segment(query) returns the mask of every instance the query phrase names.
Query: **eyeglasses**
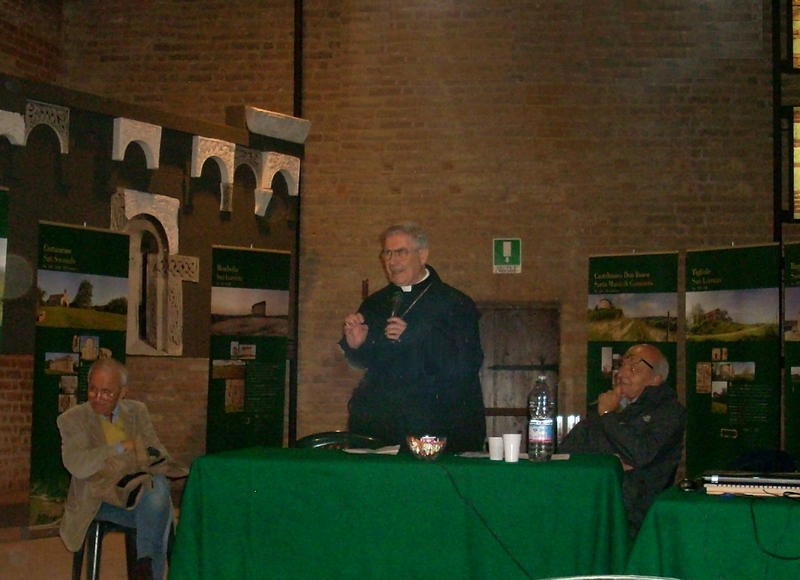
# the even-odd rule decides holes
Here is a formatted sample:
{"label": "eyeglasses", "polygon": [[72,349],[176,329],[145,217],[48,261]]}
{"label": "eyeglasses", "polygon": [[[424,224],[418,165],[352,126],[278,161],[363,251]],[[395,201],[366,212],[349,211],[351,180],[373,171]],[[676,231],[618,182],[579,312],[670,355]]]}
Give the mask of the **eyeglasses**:
{"label": "eyeglasses", "polygon": [[381,253],[380,255],[383,260],[388,261],[394,256],[401,260],[406,260],[410,252],[408,248],[403,247],[395,250],[385,249]]}
{"label": "eyeglasses", "polygon": [[118,395],[120,391],[112,391],[108,389],[97,390],[97,389],[93,387],[89,387],[88,392],[88,396],[92,397],[96,397],[100,399],[104,399],[109,400],[113,398]]}
{"label": "eyeglasses", "polygon": [[643,363],[652,370],[654,369],[653,365],[649,362],[643,358],[630,354],[626,354],[622,359],[623,365],[631,367],[633,371],[635,366],[636,365],[641,362]]}

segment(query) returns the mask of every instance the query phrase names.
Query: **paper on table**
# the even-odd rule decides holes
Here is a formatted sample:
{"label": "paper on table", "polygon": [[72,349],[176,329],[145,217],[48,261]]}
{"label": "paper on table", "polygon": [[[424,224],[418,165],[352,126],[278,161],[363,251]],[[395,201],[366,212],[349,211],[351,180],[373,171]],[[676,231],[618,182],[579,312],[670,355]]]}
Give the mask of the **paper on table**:
{"label": "paper on table", "polygon": [[[488,458],[490,453],[484,452],[464,452],[459,454],[459,456],[467,458]],[[554,454],[551,458],[551,460],[568,460],[571,456],[568,454]],[[528,457],[528,453],[520,453],[519,457],[527,459]]]}
{"label": "paper on table", "polygon": [[352,448],[344,449],[345,452],[357,454],[375,454],[396,455],[399,451],[399,445],[392,446],[387,446],[376,449],[356,448]]}
{"label": "paper on table", "polygon": [[[461,457],[470,458],[489,458],[489,452],[463,452],[457,455]],[[527,453],[520,453],[518,457],[527,459],[528,457]]]}

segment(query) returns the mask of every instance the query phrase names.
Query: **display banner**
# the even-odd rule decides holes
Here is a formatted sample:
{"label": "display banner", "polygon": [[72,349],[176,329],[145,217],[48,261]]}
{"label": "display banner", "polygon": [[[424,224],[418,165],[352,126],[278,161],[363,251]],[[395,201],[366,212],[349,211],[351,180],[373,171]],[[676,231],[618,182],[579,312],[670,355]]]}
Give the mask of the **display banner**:
{"label": "display banner", "polygon": [[777,244],[763,246],[743,247],[686,252],[686,326],[687,412],[686,467],[688,476],[694,477],[709,469],[727,469],[738,455],[762,448],[776,449],[780,447],[780,406],[781,398],[779,314],[780,248]]}
{"label": "display banner", "polygon": [[31,493],[29,525],[33,527],[56,527],[61,516],[70,478],[61,461],[61,441],[56,422],[58,415],[76,404],[87,400],[87,373],[91,364],[99,358],[111,357],[124,362],[126,338],[129,253],[129,237],[125,234],[83,227],[77,227],[41,222],[39,226],[36,323],[32,430],[31,437]]}
{"label": "display banner", "polygon": [[283,443],[284,421],[284,405],[286,386],[289,302],[290,254],[286,252],[222,247],[213,247],[212,251],[211,342],[206,449],[210,453],[259,445],[280,447]]}
{"label": "display banner", "polygon": [[796,458],[800,456],[800,244],[795,244],[784,245],[784,343],[784,358],[785,362],[784,375],[784,449]]}
{"label": "display banner", "polygon": [[656,254],[636,254],[589,257],[588,317],[587,388],[587,402],[591,405],[601,393],[613,388],[616,372],[627,349],[638,343],[651,343],[658,347],[669,361],[671,371],[667,383],[675,386],[674,374],[676,359],[677,309],[677,275],[678,253],[660,253]]}

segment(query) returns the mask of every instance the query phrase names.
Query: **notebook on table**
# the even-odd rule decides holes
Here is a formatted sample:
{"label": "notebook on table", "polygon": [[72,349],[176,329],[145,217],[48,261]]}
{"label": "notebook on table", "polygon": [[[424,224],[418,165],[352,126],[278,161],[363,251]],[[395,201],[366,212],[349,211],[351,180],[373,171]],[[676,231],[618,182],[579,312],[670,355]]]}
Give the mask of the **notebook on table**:
{"label": "notebook on table", "polygon": [[741,495],[770,496],[782,496],[788,493],[800,494],[800,472],[780,473],[770,473],[731,471],[711,471],[703,474],[702,479],[707,494],[714,495],[728,494]]}

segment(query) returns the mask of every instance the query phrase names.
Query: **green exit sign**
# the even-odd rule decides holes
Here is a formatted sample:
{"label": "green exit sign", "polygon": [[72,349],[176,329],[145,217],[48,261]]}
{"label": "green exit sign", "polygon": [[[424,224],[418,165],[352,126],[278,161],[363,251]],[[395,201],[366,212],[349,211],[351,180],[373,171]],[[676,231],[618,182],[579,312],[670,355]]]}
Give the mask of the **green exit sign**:
{"label": "green exit sign", "polygon": [[509,239],[493,239],[493,273],[499,273],[503,274],[512,273],[521,273],[521,239],[517,238]]}

